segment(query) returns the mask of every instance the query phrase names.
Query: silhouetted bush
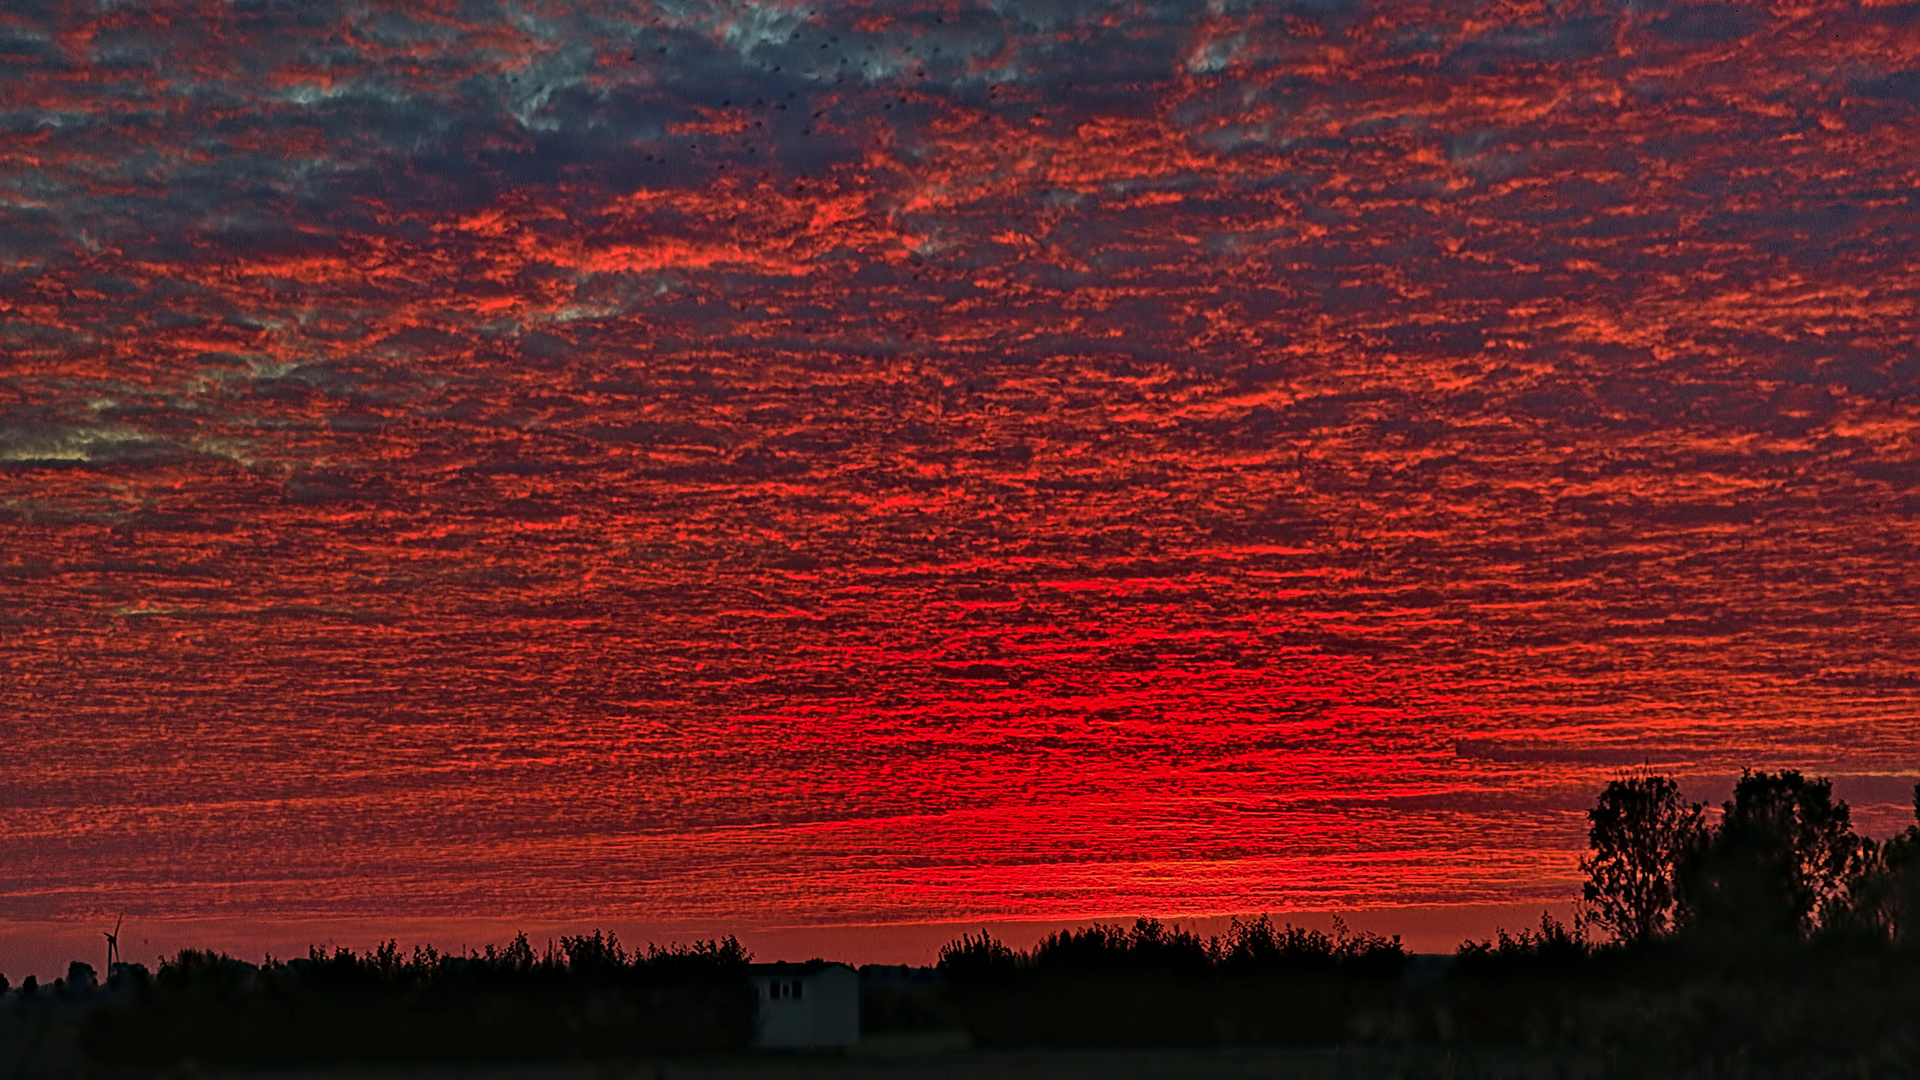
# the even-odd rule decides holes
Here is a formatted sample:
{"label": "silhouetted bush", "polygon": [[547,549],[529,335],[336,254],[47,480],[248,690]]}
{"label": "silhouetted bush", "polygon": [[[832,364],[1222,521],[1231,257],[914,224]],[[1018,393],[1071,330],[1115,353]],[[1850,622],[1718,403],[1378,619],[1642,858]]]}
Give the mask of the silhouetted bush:
{"label": "silhouetted bush", "polygon": [[1492,977],[1521,974],[1531,976],[1554,975],[1581,970],[1595,954],[1596,948],[1578,922],[1571,927],[1543,911],[1538,929],[1511,934],[1504,928],[1498,929],[1494,939],[1464,942],[1457,951],[1454,969],[1459,974],[1475,977]]}
{"label": "silhouetted bush", "polygon": [[1233,919],[1227,933],[1209,943],[1212,962],[1223,971],[1236,974],[1293,974],[1316,973],[1389,978],[1399,976],[1408,956],[1397,935],[1390,938],[1370,933],[1352,933],[1336,916],[1333,934],[1287,925],[1277,929],[1267,915],[1248,921]]}
{"label": "silhouetted bush", "polygon": [[976,937],[965,935],[941,948],[937,969],[949,980],[964,983],[1007,979],[1032,966],[1030,957],[1014,950],[983,931]]}

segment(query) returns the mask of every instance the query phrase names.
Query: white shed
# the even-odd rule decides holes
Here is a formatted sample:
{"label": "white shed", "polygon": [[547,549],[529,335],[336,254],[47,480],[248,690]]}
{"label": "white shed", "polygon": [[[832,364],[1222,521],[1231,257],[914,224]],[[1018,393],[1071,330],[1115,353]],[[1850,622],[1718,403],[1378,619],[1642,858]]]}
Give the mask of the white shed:
{"label": "white shed", "polygon": [[750,975],[759,1008],[753,1046],[759,1049],[808,1049],[845,1048],[860,1040],[860,977],[854,969],[842,964],[816,960],[805,963],[751,964]]}

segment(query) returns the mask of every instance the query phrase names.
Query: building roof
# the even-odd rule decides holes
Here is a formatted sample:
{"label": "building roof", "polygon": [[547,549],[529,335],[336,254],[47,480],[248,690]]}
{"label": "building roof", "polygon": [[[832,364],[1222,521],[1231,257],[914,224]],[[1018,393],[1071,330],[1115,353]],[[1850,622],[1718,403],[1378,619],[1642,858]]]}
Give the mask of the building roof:
{"label": "building roof", "polygon": [[813,975],[832,968],[840,968],[854,972],[850,965],[815,958],[804,962],[778,962],[749,964],[750,975]]}

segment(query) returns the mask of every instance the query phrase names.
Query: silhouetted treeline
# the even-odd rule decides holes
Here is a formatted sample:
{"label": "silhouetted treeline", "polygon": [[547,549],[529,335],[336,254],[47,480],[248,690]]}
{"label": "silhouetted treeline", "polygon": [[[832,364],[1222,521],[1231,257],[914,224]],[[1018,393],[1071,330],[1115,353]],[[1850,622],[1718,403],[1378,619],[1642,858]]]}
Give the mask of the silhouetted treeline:
{"label": "silhouetted treeline", "polygon": [[1207,939],[1148,920],[1130,929],[1098,926],[1055,934],[1031,951],[1017,951],[985,935],[964,937],[942,950],[941,969],[973,1037],[988,1044],[1419,1041],[1467,1046],[1556,1046],[1621,1076],[1920,1076],[1920,824],[1882,842],[1855,834],[1849,809],[1825,779],[1748,770],[1715,817],[1663,775],[1629,775],[1606,785],[1590,812],[1583,918],[1570,925],[1544,915],[1538,927],[1462,944],[1452,957],[1408,957],[1396,941],[1237,921],[1227,935]]}
{"label": "silhouetted treeline", "polygon": [[365,953],[312,949],[306,958],[255,965],[215,953],[187,949],[163,963],[128,1007],[96,1013],[83,1040],[96,1059],[113,1064],[156,1064],[191,1059],[209,1062],[254,1062],[280,1060],[512,1057],[646,1053],[744,1048],[751,1034],[756,1007],[747,975],[749,956],[734,938],[629,953],[614,936],[595,931],[536,951],[523,933],[505,948],[445,955],[428,946],[404,954],[393,940]]}
{"label": "silhouetted treeline", "polygon": [[938,966],[973,1038],[987,1044],[1148,1044],[1230,1042],[1321,1042],[1347,1037],[1350,1019],[1371,1017],[1383,1023],[1408,958],[1398,938],[1276,926],[1265,916],[1249,921],[1234,920],[1227,934],[1205,938],[1148,918],[1130,927],[1098,925],[1055,933],[1029,951],[1015,950],[985,934],[964,937],[943,949]]}
{"label": "silhouetted treeline", "polygon": [[[1605,1055],[1625,1072],[1774,1076],[1920,1076],[1920,933],[1920,827],[1911,826],[1884,842],[1857,835],[1847,803],[1834,798],[1830,781],[1789,770],[1773,773],[1747,770],[1715,818],[1699,803],[1685,801],[1672,778],[1645,773],[1609,782],[1590,811],[1583,897],[1590,925],[1611,934],[1604,943],[1547,919],[1539,932],[1463,946],[1440,993],[1426,995],[1422,1007],[1461,1038],[1572,1045]],[[1915,814],[1920,821],[1920,785],[1915,785]]]}
{"label": "silhouetted treeline", "polygon": [[[1625,944],[1640,944],[1671,936],[1733,948],[1835,935],[1885,945],[1906,943],[1920,921],[1920,828],[1912,827],[1883,843],[1855,834],[1846,802],[1833,799],[1830,781],[1790,770],[1774,773],[1745,771],[1716,821],[1708,822],[1703,804],[1684,802],[1675,781],[1655,774],[1623,778],[1606,785],[1589,815],[1589,854],[1580,864],[1589,877],[1582,891],[1596,922]],[[1915,787],[1916,816],[1920,816],[1920,784]]]}
{"label": "silhouetted treeline", "polygon": [[1340,973],[1356,975],[1397,975],[1408,956],[1398,937],[1350,933],[1337,920],[1334,934],[1289,925],[1277,927],[1268,916],[1245,921],[1235,918],[1226,934],[1202,938],[1188,930],[1152,919],[1139,919],[1132,927],[1098,924],[1051,934],[1030,951],[1015,950],[985,933],[964,936],[942,948],[938,968],[951,979],[1017,981],[1024,977],[1060,974],[1102,974],[1134,970],[1163,974],[1269,974]]}

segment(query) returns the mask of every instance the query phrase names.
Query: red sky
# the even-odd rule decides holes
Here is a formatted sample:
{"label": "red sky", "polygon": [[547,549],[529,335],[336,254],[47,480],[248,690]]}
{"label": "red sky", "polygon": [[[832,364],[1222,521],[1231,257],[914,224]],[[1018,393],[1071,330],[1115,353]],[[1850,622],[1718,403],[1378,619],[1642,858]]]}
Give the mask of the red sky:
{"label": "red sky", "polygon": [[1620,768],[1648,762],[1712,797],[1745,765],[1831,774],[1871,833],[1901,825],[1920,762],[1917,214],[1920,5],[1585,3],[558,4],[9,4],[0,9],[0,922],[96,919],[568,921],[748,928],[1566,901],[1592,793]]}

